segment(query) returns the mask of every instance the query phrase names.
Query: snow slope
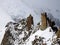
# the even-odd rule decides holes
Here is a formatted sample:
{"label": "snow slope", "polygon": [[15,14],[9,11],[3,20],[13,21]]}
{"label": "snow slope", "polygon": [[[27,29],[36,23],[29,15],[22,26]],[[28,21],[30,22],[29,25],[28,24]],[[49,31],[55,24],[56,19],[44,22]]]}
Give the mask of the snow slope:
{"label": "snow slope", "polygon": [[[32,45],[32,42],[35,38],[36,34],[38,37],[40,36],[46,38],[44,39],[44,42],[46,42],[47,43],[47,45],[51,45],[52,42],[52,36],[53,38],[56,38],[56,36],[53,31],[52,32],[49,32],[51,30],[52,30],[51,27],[49,27],[43,31],[42,30],[39,30],[36,32],[28,38],[29,39],[29,41],[27,41],[26,45]],[[50,40],[49,40],[50,39]],[[49,41],[48,40],[49,40]]]}
{"label": "snow slope", "polygon": [[4,35],[6,28],[5,29],[6,24],[10,21],[13,21],[9,15],[5,12],[4,11],[1,7],[0,9],[0,45],[2,40],[2,39]]}

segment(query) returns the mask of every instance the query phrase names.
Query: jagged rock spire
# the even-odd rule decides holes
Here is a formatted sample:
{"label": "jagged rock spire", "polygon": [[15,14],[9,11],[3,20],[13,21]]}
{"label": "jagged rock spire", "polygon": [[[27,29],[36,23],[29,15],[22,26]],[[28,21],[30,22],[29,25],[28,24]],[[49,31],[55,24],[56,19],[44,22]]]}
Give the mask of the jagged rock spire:
{"label": "jagged rock spire", "polygon": [[41,13],[41,24],[40,28],[43,30],[47,28],[47,14],[48,13],[45,12]]}
{"label": "jagged rock spire", "polygon": [[31,29],[31,25],[33,25],[33,18],[31,14],[30,14],[28,18],[27,16],[27,29],[30,30]]}

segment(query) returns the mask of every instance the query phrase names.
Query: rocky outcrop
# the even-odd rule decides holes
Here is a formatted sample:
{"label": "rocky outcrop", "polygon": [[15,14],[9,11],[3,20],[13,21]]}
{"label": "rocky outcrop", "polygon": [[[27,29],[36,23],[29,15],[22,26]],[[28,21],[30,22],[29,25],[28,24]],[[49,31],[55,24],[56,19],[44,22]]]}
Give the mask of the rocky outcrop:
{"label": "rocky outcrop", "polygon": [[41,24],[40,28],[43,30],[47,28],[47,13],[45,12],[43,13],[41,13]]}
{"label": "rocky outcrop", "polygon": [[30,30],[31,29],[31,25],[33,25],[33,16],[32,18],[31,13],[28,18],[27,16],[27,30]]}
{"label": "rocky outcrop", "polygon": [[10,41],[8,40],[13,37],[10,36],[12,36],[10,32],[11,27],[9,26],[12,26],[13,22],[8,22],[6,26],[5,25],[6,29],[2,42],[1,45],[11,45]]}
{"label": "rocky outcrop", "polygon": [[9,39],[11,35],[9,30],[7,31],[6,32],[2,41],[1,45],[11,45],[9,41]]}
{"label": "rocky outcrop", "polygon": [[51,27],[55,33],[59,30],[58,29],[55,25],[56,25],[55,22],[56,21],[53,21],[47,17],[47,25]]}
{"label": "rocky outcrop", "polygon": [[53,27],[55,25],[55,21],[50,21],[52,20],[47,17],[47,25],[51,27]]}
{"label": "rocky outcrop", "polygon": [[60,29],[59,28],[56,34],[58,39],[59,37],[60,39]]}
{"label": "rocky outcrop", "polygon": [[[29,37],[32,32],[32,30],[29,30],[30,29],[32,29],[31,26],[32,24],[33,26],[33,17],[30,15],[27,19],[27,23],[25,19],[20,20],[20,22],[15,23],[17,22],[11,22],[7,23],[6,27],[5,25],[6,29],[2,42],[1,45],[18,45],[16,44],[20,45],[24,43],[23,42],[25,43],[25,39],[26,41],[28,37],[29,39]],[[26,27],[28,27],[28,30],[30,31],[28,31],[27,32]],[[27,25],[28,26],[26,26],[26,25]],[[22,36],[22,37],[21,38],[21,36]],[[18,42],[15,42],[16,41]]]}
{"label": "rocky outcrop", "polygon": [[34,41],[32,41],[32,45],[46,45],[46,43],[43,43],[43,41],[44,37],[38,37],[36,35]]}
{"label": "rocky outcrop", "polygon": [[45,29],[50,26],[56,34],[57,30],[58,32],[58,28],[54,25],[56,25],[54,20],[53,22],[50,18],[49,20],[49,17],[47,17],[47,13],[45,12],[43,13],[41,13],[41,24],[40,29],[44,30]]}

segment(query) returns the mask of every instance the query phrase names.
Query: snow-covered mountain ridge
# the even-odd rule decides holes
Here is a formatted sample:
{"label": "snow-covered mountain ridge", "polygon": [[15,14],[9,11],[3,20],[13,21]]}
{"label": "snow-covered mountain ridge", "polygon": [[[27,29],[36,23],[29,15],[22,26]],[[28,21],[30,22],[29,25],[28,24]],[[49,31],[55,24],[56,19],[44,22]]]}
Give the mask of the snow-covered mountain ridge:
{"label": "snow-covered mountain ridge", "polygon": [[[51,27],[47,27],[43,32],[41,29],[38,29],[39,27],[36,28],[32,25],[30,30],[28,31],[27,32],[26,22],[26,18],[24,19],[22,19],[16,23],[17,22],[10,22],[5,26],[7,27],[5,33],[6,31],[5,36],[8,36],[6,38],[8,39],[6,43],[5,40],[7,39],[3,39],[2,44],[0,45],[4,44],[2,45],[34,45],[34,44],[37,45],[35,43],[38,43],[38,45],[42,44],[41,45],[43,44],[48,45],[56,44],[54,43],[52,42],[56,41],[57,35],[56,37],[55,31],[54,33]],[[33,44],[32,41],[33,43],[35,39],[38,39],[37,42],[36,42]],[[56,42],[57,45],[59,43]],[[39,43],[40,38],[41,40]],[[24,22],[24,23],[23,24],[23,22]],[[9,32],[9,33],[8,34],[8,32]],[[9,35],[6,35],[7,34]],[[43,42],[42,43],[42,41],[43,41]]]}
{"label": "snow-covered mountain ridge", "polygon": [[[25,27],[25,25],[22,25],[20,24],[19,26],[18,24],[15,24],[16,23],[18,22],[18,20],[24,19],[23,18],[27,18],[29,16],[29,14],[32,14],[32,16],[34,17],[34,25],[35,25],[38,23],[42,20],[40,19],[41,16],[40,14],[41,14],[41,12],[47,12],[48,14],[49,19],[53,20],[53,21],[55,21],[56,24],[55,26],[59,27],[60,26],[60,20],[59,20],[60,19],[60,8],[59,8],[59,3],[60,1],[57,1],[57,0],[50,0],[50,1],[46,0],[45,2],[44,0],[39,0],[39,1],[38,0],[35,0],[33,1],[33,0],[30,0],[30,1],[26,0],[24,1],[24,0],[0,0],[0,7],[2,8],[0,9],[0,44],[2,41],[4,37],[3,37],[5,35],[6,32],[6,28],[8,30],[7,27],[5,27],[8,22],[10,22],[9,24],[10,27],[12,25],[12,27],[10,28],[10,33],[12,33],[12,36],[10,38],[8,42],[10,41],[10,43],[13,43],[8,45],[29,45],[29,44],[32,45],[32,42],[34,42],[35,39],[35,35],[38,35],[38,39],[39,39],[40,36],[41,38],[44,37],[45,38],[45,36],[48,36],[48,37],[46,37],[46,39],[43,39],[44,40],[44,43],[47,43],[47,45],[49,45],[50,44],[51,45],[51,43],[55,40],[52,41],[52,42],[51,41],[50,37],[51,37],[56,34],[52,31],[50,35],[50,32],[46,30],[50,30],[51,29],[51,27],[48,27],[48,29],[47,28],[44,31],[41,31],[41,29],[38,29],[39,28],[38,26],[36,27],[36,26],[32,26],[33,28],[32,30],[34,30],[34,31],[32,31],[32,34],[30,36],[27,36],[28,37],[28,39],[27,38],[25,42],[22,40],[23,37],[24,37],[24,35],[25,35],[26,38],[26,35],[24,34],[24,31],[22,31],[22,34],[20,35],[21,31],[15,31],[15,29],[17,30],[16,28],[14,28],[15,27],[15,25],[18,25],[17,29],[18,28],[18,30],[20,29],[22,29],[23,26],[23,30],[26,30],[26,28],[24,28]],[[12,22],[17,21],[14,23],[14,25],[12,24]],[[25,31],[27,34],[28,35],[28,31]],[[26,6],[25,4],[27,4]],[[12,22],[10,22],[11,20]],[[7,32],[9,32],[9,31],[7,31]],[[38,32],[39,34],[37,34]],[[45,34],[45,36],[43,34]],[[32,38],[34,39],[32,40]],[[49,39],[49,41],[47,41]],[[40,41],[38,40],[38,42]],[[12,19],[14,19],[12,20]],[[51,34],[53,34],[51,35]],[[12,37],[14,37],[12,38]],[[24,39],[25,40],[25,38]],[[20,39],[22,39],[20,40]],[[41,3],[40,3],[41,2]],[[58,3],[57,2],[58,2]],[[14,21],[13,21],[14,20]],[[10,24],[11,24],[11,25]],[[11,31],[12,30],[12,31]],[[43,32],[43,33],[42,33]],[[8,33],[9,34],[9,33]],[[10,36],[10,35],[9,35]],[[54,38],[53,38],[54,39]],[[11,40],[10,40],[11,39]],[[30,39],[31,39],[31,40]],[[28,40],[29,40],[29,41]],[[27,42],[28,41],[28,42]],[[23,43],[22,43],[23,42]],[[57,45],[57,44],[56,45]]]}

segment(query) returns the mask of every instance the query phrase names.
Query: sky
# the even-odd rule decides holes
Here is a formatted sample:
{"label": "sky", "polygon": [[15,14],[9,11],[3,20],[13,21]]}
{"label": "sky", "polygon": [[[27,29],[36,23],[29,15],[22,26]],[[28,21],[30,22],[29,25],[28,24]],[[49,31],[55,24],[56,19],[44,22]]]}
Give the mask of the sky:
{"label": "sky", "polygon": [[60,0],[20,0],[30,7],[35,9],[38,8],[45,7],[43,8],[55,9],[60,9]]}
{"label": "sky", "polygon": [[[54,12],[56,10],[60,11],[60,0],[0,0],[0,7],[2,7],[4,10],[7,10],[8,9],[9,11],[6,12],[15,12],[16,15],[16,12],[19,12],[17,11],[18,8],[20,10],[20,7],[24,7],[24,5],[35,11],[37,14],[40,14],[40,11],[43,9],[43,10],[49,10],[50,11],[53,10]],[[20,4],[23,3],[23,6]],[[13,11],[11,11],[11,7]],[[27,8],[26,10],[28,10]],[[22,10],[21,12],[23,12]],[[16,9],[15,8],[16,8]],[[15,9],[15,10],[14,9]],[[11,13],[10,13],[11,14]]]}
{"label": "sky", "polygon": [[[28,6],[31,8],[33,8],[33,10],[39,14],[40,14],[41,10],[43,11],[45,11],[45,10],[49,12],[54,13],[56,12],[57,13],[52,15],[54,16],[54,15],[58,17],[56,18],[60,18],[59,14],[60,16],[60,0],[20,0],[23,2]],[[42,9],[43,9],[44,10],[42,10]],[[58,14],[58,12],[59,12],[59,13]]]}
{"label": "sky", "polygon": [[[17,15],[20,15],[21,17],[28,17],[28,15],[31,13],[34,16],[34,20],[37,20],[35,21],[36,23],[40,20],[40,15],[41,15],[41,12],[44,12],[45,11],[45,12],[51,13],[56,18],[60,19],[60,0],[0,0],[0,6],[5,12],[8,13],[8,15],[17,16]],[[36,19],[35,19],[36,18]],[[37,21],[38,20],[38,21]]]}

